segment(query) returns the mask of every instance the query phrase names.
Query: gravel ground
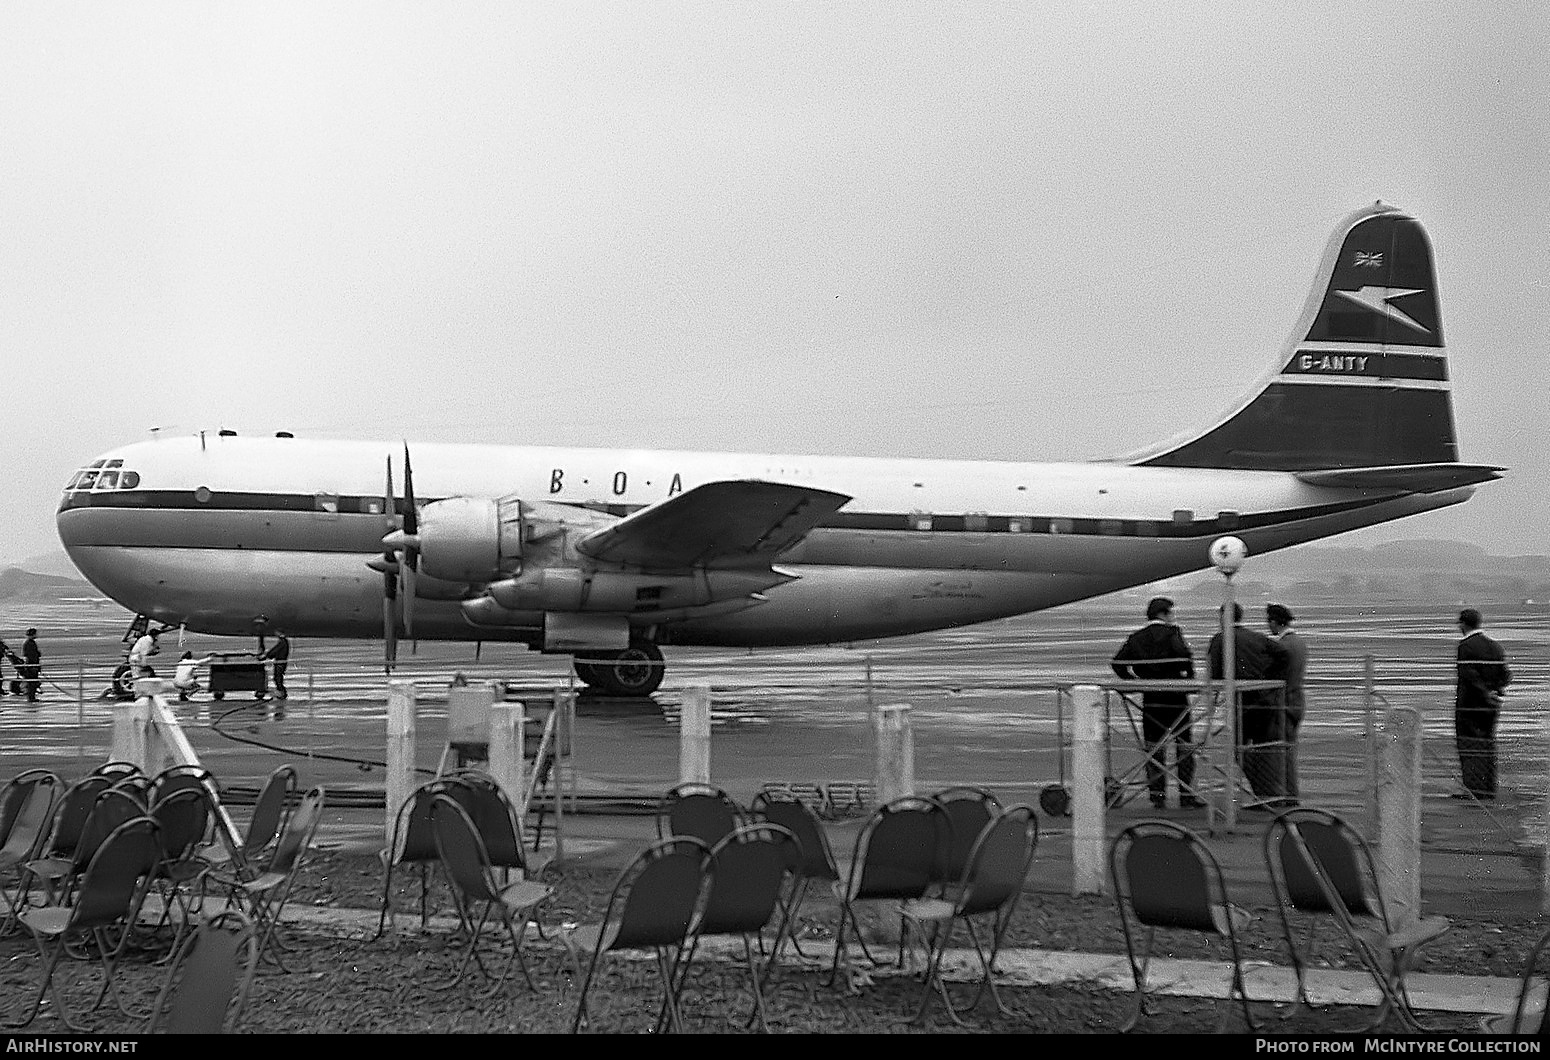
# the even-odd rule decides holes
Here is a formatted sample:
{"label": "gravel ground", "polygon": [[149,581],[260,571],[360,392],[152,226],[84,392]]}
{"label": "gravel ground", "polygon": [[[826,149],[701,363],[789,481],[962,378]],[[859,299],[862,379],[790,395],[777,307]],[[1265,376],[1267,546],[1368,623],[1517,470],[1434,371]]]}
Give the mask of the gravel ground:
{"label": "gravel ground", "polygon": [[[462,958],[459,941],[449,936],[403,931],[370,943],[292,932],[286,972],[263,966],[238,1029],[248,1033],[524,1033],[568,1031],[578,989],[562,946],[533,941],[525,948],[536,989],[510,982],[487,998],[476,979],[449,990],[435,988],[451,976]],[[1113,1031],[1130,1012],[1131,994],[1074,983],[1058,987],[1002,988],[1010,1016],[982,1004],[965,1029],[952,1025],[937,1002],[923,1027],[908,1023],[921,996],[918,982],[884,975],[858,991],[825,986],[819,972],[791,967],[780,970],[765,990],[771,1029],[791,1033],[888,1033],[918,1031],[1005,1033],[1088,1033]],[[1125,944],[1117,912],[1111,900],[1029,892],[1020,904],[1005,946],[1123,954]],[[1428,946],[1417,969],[1421,972],[1516,977],[1534,941],[1550,926],[1550,917],[1508,921],[1455,917],[1453,930]],[[652,961],[608,960],[589,994],[590,1031],[631,1034],[653,1030],[662,993]],[[319,851],[305,862],[291,901],[312,906],[375,909],[381,893],[381,868],[371,856]],[[746,971],[726,962],[699,961],[692,970],[683,995],[686,1031],[742,1032],[753,1001]],[[569,868],[553,877],[557,892],[541,919],[547,925],[598,920],[614,880],[614,873]],[[1267,1033],[1322,1033],[1358,1030],[1373,1016],[1370,1009],[1299,1010],[1266,1003],[1253,1006]],[[40,963],[30,938],[15,933],[0,939],[0,997],[7,1013],[36,986]],[[1143,1030],[1162,1034],[1215,1030],[1224,1003],[1209,999],[1158,998]],[[1289,964],[1274,909],[1259,909],[1242,939],[1246,959]],[[164,975],[145,954],[128,957],[118,975],[131,1009],[146,1009]],[[1223,960],[1226,947],[1206,935],[1159,932],[1158,956]],[[834,901],[809,898],[801,916],[800,939],[831,939],[836,917]],[[1314,954],[1326,966],[1355,967],[1354,958],[1325,930]],[[144,1024],[114,1014],[110,1003],[95,1013],[90,1026],[104,1033],[138,1031]],[[68,997],[89,1000],[99,979],[71,961]],[[1426,1018],[1439,1031],[1468,1032],[1478,1028],[1477,1016],[1433,1013]],[[419,891],[414,872],[396,875],[399,909],[412,910]],[[28,1031],[57,1032],[64,1029],[47,1005]],[[432,893],[433,909],[447,913],[452,907],[439,883]],[[874,939],[887,936],[881,917],[865,924]],[[1244,1030],[1241,1016],[1234,1012],[1231,1029]]]}

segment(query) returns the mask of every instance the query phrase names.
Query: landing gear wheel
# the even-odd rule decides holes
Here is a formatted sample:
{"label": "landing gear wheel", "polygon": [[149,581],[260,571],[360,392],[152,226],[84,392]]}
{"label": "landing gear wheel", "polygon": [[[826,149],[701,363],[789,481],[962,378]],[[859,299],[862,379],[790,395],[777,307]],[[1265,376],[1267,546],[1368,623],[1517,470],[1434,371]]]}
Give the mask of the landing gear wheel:
{"label": "landing gear wheel", "polygon": [[1066,788],[1060,785],[1049,785],[1040,792],[1039,799],[1039,806],[1048,817],[1065,817],[1070,815],[1070,796]]}
{"label": "landing gear wheel", "polygon": [[638,641],[620,653],[591,653],[584,659],[577,657],[573,663],[578,678],[594,689],[605,694],[627,697],[647,697],[659,688],[664,676],[663,655],[654,643]]}
{"label": "landing gear wheel", "polygon": [[113,672],[111,680],[111,689],[115,697],[122,699],[128,699],[133,698],[133,679],[130,666],[125,662],[117,666]]}

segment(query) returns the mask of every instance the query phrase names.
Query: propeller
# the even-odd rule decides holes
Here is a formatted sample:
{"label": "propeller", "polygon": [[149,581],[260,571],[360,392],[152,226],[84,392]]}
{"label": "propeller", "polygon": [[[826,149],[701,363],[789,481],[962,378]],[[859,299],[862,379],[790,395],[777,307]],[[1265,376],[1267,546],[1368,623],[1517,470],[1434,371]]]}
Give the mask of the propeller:
{"label": "propeller", "polygon": [[401,524],[396,517],[396,498],[394,492],[390,457],[388,458],[384,508],[388,516],[389,530],[382,540],[385,550],[380,560],[373,560],[371,566],[382,571],[384,577],[383,610],[385,652],[385,665],[389,673],[397,663],[397,622],[401,608],[405,634],[413,638],[413,615],[419,554],[418,521],[409,451],[406,444],[404,452],[404,509]]}

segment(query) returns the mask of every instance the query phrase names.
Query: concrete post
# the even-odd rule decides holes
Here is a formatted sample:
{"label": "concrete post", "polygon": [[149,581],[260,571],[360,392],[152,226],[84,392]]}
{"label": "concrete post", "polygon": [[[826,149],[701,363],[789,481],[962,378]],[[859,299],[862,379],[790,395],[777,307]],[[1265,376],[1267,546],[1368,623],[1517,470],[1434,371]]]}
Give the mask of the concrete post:
{"label": "concrete post", "polygon": [[390,843],[398,812],[411,796],[416,785],[416,685],[412,680],[394,679],[388,681],[387,714],[387,739],[385,770],[385,841]]}
{"label": "concrete post", "polygon": [[1420,806],[1422,757],[1420,712],[1411,708],[1390,708],[1384,716],[1382,771],[1378,793],[1379,827],[1377,856],[1379,883],[1395,929],[1401,928],[1419,919],[1421,904],[1420,845]]}
{"label": "concrete post", "polygon": [[1107,853],[1104,728],[1105,720],[1101,689],[1094,685],[1076,685],[1070,691],[1073,718],[1071,756],[1072,864],[1072,895],[1103,894],[1107,892]]}
{"label": "concrete post", "polygon": [[1232,574],[1224,571],[1223,601],[1220,626],[1222,639],[1223,674],[1226,721],[1227,752],[1225,756],[1225,798],[1223,809],[1225,827],[1230,832],[1236,827],[1238,800],[1239,757],[1242,740],[1240,729],[1242,721],[1236,684],[1236,624],[1234,620],[1235,601]]}
{"label": "concrete post", "polygon": [[909,714],[911,708],[906,704],[877,705],[873,710],[873,720],[876,748],[876,767],[874,779],[874,790],[877,803],[881,805],[915,793],[913,737]]}
{"label": "concrete post", "polygon": [[711,724],[710,691],[708,685],[692,685],[685,688],[680,714],[680,760],[679,783],[710,783],[710,752]]}
{"label": "concrete post", "polygon": [[132,700],[116,702],[113,707],[113,732],[110,756],[111,761],[130,762],[151,776],[148,748],[151,696],[160,691],[162,681],[154,678],[143,678],[134,682],[136,695]]}
{"label": "concrete post", "polygon": [[497,702],[491,706],[489,726],[489,769],[492,777],[505,794],[514,808],[519,827],[526,821],[526,787],[524,781],[524,740],[525,718],[524,705],[520,702]]}

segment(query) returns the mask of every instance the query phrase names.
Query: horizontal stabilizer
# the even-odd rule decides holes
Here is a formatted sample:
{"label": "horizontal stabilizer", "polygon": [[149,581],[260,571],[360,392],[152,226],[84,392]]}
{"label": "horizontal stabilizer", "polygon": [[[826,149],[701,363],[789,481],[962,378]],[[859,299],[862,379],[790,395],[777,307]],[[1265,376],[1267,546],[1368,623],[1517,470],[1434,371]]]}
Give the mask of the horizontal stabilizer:
{"label": "horizontal stabilizer", "polygon": [[1489,466],[1446,462],[1436,463],[1298,471],[1297,478],[1312,485],[1348,488],[1397,490],[1414,493],[1428,493],[1461,487],[1498,479],[1503,468]]}
{"label": "horizontal stabilizer", "polygon": [[575,546],[578,552],[595,560],[657,570],[772,563],[776,555],[797,543],[813,527],[852,499],[847,495],[795,485],[755,480],[709,482],[650,506],[583,537]]}

